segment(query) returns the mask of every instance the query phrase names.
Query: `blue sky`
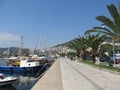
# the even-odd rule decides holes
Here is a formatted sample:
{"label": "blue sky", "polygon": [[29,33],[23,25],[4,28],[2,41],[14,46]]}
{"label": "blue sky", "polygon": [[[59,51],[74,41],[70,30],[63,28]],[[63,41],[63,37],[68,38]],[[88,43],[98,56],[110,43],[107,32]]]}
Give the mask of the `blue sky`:
{"label": "blue sky", "polygon": [[106,6],[111,4],[113,3],[117,6],[118,6],[119,0],[0,0],[0,47],[19,46],[20,40],[20,36],[23,35],[23,40],[25,49],[26,48],[35,48],[35,46],[39,37],[40,37],[38,48],[43,48],[52,46],[63,43],[67,41],[71,40],[79,36],[79,35],[82,36],[86,30],[90,29],[95,26],[99,26],[102,24],[96,20],[94,18],[100,15],[104,15],[108,17],[110,17],[109,13]]}

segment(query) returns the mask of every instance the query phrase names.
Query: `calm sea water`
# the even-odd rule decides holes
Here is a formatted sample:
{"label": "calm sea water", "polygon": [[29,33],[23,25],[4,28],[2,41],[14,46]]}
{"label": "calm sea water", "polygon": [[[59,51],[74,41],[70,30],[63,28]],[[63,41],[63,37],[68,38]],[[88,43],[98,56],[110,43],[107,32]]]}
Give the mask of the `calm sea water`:
{"label": "calm sea water", "polygon": [[[8,85],[0,87],[0,90],[32,90],[30,89],[34,86],[38,79],[39,78],[34,76],[37,74],[33,73],[26,73],[28,74],[24,73],[12,73],[4,72],[0,72],[1,73],[2,73],[6,76],[15,76],[19,78],[20,79],[11,85]],[[0,59],[0,65],[5,65],[7,61],[6,59]]]}

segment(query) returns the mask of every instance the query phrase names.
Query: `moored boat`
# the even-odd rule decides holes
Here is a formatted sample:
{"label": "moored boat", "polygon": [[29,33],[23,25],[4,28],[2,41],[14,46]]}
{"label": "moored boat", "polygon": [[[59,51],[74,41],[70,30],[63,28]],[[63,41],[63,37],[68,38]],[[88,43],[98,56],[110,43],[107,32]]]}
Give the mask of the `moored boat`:
{"label": "moored boat", "polygon": [[8,64],[5,66],[0,66],[0,71],[4,71],[15,72],[27,72],[25,73],[30,72],[36,72],[40,71],[43,66],[44,68],[44,64],[41,65],[38,61],[36,61],[28,59],[20,59],[19,62],[19,66],[18,64],[16,65],[17,64],[15,63],[19,61],[14,60],[8,63],[10,63],[8,66]]}
{"label": "moored boat", "polygon": [[0,86],[2,86],[6,85],[11,84],[18,80],[18,78],[10,76],[7,77],[2,74],[0,74]]}
{"label": "moored boat", "polygon": [[7,59],[9,59],[6,65],[0,66],[0,71],[4,71],[17,72],[38,72],[44,70],[45,67],[43,66],[46,64],[42,63],[41,65],[40,61],[33,60],[32,61],[30,57],[26,57],[22,55],[22,48],[23,40],[23,36],[21,36],[21,42],[19,50],[20,48],[19,52],[20,50],[19,55],[18,57],[14,57],[14,56]]}

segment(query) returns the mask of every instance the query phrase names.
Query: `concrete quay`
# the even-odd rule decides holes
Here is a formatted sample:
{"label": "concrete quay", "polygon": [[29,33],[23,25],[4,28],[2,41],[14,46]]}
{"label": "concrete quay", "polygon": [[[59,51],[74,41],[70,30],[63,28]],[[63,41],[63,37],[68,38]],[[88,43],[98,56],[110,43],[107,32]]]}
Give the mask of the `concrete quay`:
{"label": "concrete quay", "polygon": [[32,90],[120,90],[120,75],[111,73],[106,71],[97,69],[82,63],[72,61],[66,58],[59,58],[59,60],[56,60],[56,61],[52,66],[40,80],[33,86]]}
{"label": "concrete quay", "polygon": [[38,80],[38,81],[33,87],[31,90],[63,90],[62,87],[63,89],[62,84],[62,80],[61,73],[60,62],[58,59],[50,68],[49,70],[48,68],[48,70],[42,78]]}

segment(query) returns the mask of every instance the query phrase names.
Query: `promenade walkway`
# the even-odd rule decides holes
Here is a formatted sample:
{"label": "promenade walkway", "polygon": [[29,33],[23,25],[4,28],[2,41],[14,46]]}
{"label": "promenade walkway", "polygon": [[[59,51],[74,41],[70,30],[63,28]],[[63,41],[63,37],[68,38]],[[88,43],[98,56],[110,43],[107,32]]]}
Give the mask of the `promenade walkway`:
{"label": "promenade walkway", "polygon": [[[113,74],[105,71],[94,68],[85,64],[72,61],[68,60],[70,59],[63,58],[59,58],[61,59],[57,60],[57,64],[52,66],[54,68],[60,68],[55,70],[58,70],[57,74],[56,74],[59,79],[53,78],[49,75],[47,76],[50,76],[50,77],[45,80],[45,78],[44,80],[44,84],[46,84],[46,82],[49,82],[49,79],[51,81],[52,78],[52,81],[51,87],[55,88],[55,89],[50,89],[48,84],[48,86],[46,85],[47,89],[41,89],[39,88],[44,86],[44,85],[38,82],[43,80],[42,79],[42,78],[40,79],[32,89],[33,90],[120,90],[120,75]],[[56,88],[56,84],[57,82],[58,84],[57,88]],[[44,78],[44,76],[42,77]],[[55,75],[54,77],[56,77]],[[36,87],[38,88],[35,88]],[[62,88],[59,88],[60,87]]]}
{"label": "promenade walkway", "polygon": [[39,78],[39,80],[32,89],[33,90],[62,90],[63,89],[62,84],[61,70],[60,66],[60,62],[58,59],[52,66],[51,68],[50,66],[50,68],[40,80]]}

